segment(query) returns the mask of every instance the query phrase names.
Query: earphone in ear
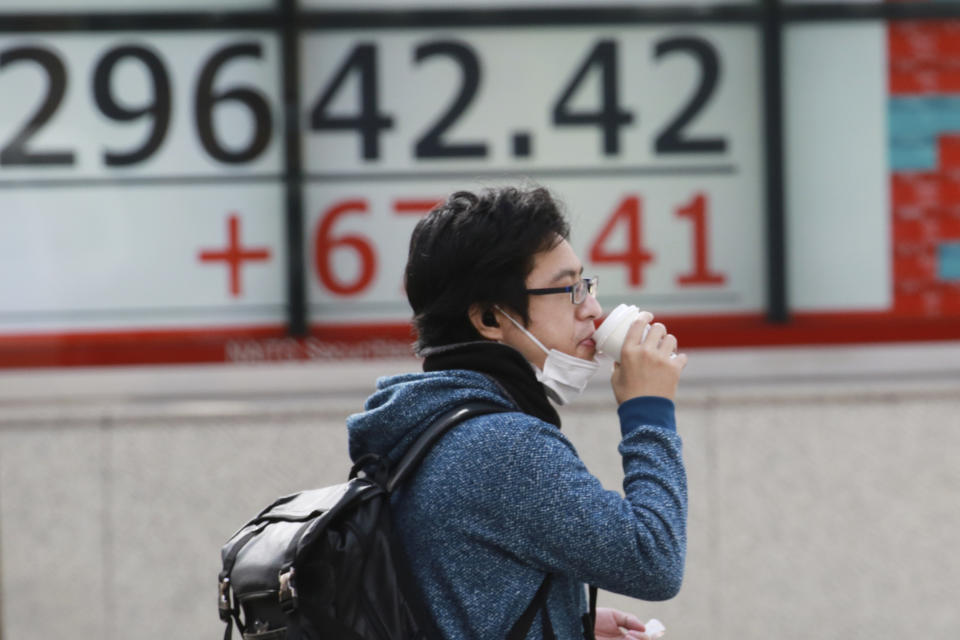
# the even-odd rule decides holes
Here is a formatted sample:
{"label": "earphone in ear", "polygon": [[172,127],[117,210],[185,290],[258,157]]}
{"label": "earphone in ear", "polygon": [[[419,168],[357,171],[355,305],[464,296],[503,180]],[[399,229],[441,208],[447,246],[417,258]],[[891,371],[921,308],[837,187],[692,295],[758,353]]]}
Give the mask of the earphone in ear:
{"label": "earphone in ear", "polygon": [[481,320],[485,326],[494,327],[500,326],[496,319],[492,310],[488,310],[483,313]]}

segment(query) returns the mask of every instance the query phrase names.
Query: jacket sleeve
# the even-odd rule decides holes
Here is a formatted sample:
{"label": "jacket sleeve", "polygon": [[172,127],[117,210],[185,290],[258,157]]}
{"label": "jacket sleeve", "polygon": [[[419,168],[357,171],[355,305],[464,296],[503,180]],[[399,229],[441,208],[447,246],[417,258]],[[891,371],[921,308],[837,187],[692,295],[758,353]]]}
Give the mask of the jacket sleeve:
{"label": "jacket sleeve", "polygon": [[624,473],[624,495],[604,489],[599,480],[587,470],[569,441],[555,428],[525,416],[523,427],[500,431],[500,471],[487,477],[491,490],[512,498],[500,502],[507,520],[507,535],[488,542],[502,546],[506,552],[548,572],[560,572],[600,588],[647,600],[669,599],[678,593],[683,577],[686,543],[687,489],[679,436],[676,432],[673,402],[660,397],[643,397],[624,402],[618,410],[622,437],[619,447]]}

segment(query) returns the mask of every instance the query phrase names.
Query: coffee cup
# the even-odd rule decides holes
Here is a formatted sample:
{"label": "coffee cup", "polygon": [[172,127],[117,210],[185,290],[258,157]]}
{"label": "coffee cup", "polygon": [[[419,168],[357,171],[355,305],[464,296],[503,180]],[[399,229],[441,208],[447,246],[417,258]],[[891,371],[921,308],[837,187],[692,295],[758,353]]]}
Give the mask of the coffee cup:
{"label": "coffee cup", "polygon": [[[621,359],[621,351],[624,340],[630,327],[640,316],[641,311],[637,306],[633,305],[620,304],[609,313],[603,323],[598,327],[593,335],[593,339],[598,353],[611,357],[615,361],[619,363]],[[645,329],[641,341],[646,337],[646,333],[649,329],[649,324]]]}

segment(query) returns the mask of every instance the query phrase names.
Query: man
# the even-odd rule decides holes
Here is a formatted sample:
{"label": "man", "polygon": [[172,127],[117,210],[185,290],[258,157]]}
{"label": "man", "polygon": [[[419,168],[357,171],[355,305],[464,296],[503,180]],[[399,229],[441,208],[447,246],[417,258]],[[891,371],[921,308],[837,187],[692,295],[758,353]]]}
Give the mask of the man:
{"label": "man", "polygon": [[[396,462],[416,437],[440,414],[468,401],[493,402],[507,411],[472,418],[455,427],[437,443],[410,481],[393,495],[394,518],[417,585],[443,638],[503,639],[543,585],[547,590],[545,610],[535,618],[526,638],[584,638],[585,584],[647,600],[670,599],[680,589],[685,555],[686,483],[672,401],[686,355],[675,356],[677,341],[647,313],[630,329],[611,379],[620,421],[625,498],[606,489],[589,473],[560,429],[560,419],[553,405],[572,400],[597,368],[592,332],[602,310],[595,297],[596,278],[584,278],[582,264],[567,241],[569,227],[547,190],[506,188],[482,193],[457,192],[418,223],[411,240],[404,282],[418,332],[417,351],[424,359],[424,371],[380,379],[363,412],[348,420],[351,458],[374,452]],[[611,609],[597,609],[596,638],[642,638],[643,625],[636,618]]]}

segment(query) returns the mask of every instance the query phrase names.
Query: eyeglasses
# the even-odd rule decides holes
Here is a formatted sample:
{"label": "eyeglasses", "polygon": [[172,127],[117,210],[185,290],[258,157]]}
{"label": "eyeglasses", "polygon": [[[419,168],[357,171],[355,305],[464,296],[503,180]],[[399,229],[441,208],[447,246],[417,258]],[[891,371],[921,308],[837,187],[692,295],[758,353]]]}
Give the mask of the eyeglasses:
{"label": "eyeglasses", "polygon": [[525,293],[532,295],[545,295],[559,293],[570,293],[571,301],[574,305],[579,305],[585,300],[587,295],[596,296],[598,281],[598,276],[589,276],[581,279],[574,284],[569,286],[561,287],[526,289]]}

